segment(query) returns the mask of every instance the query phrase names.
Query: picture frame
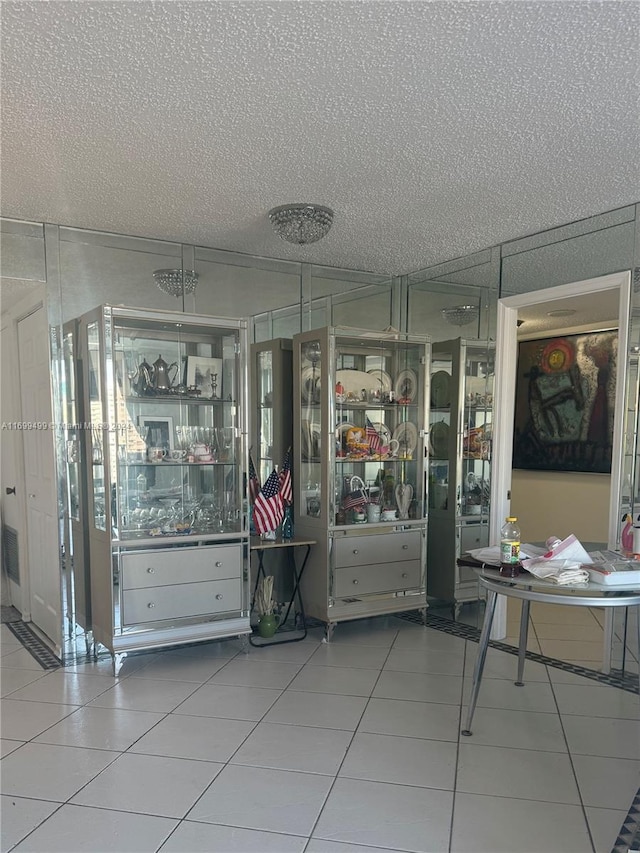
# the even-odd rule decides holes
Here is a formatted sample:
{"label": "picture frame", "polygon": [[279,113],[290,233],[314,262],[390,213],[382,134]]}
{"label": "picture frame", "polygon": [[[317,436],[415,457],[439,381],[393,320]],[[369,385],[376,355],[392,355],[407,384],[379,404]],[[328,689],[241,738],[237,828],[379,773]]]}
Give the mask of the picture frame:
{"label": "picture frame", "polygon": [[199,397],[206,399],[223,399],[223,358],[208,357],[195,355],[187,357],[186,384],[188,389],[194,389],[200,392]]}
{"label": "picture frame", "polygon": [[513,453],[513,468],[532,470],[589,472],[606,474],[611,472],[617,368],[618,330],[609,330],[521,341],[518,346]]}
{"label": "picture frame", "polygon": [[173,418],[169,416],[148,415],[150,416],[140,416],[139,423],[140,431],[142,438],[146,441],[148,446],[165,448],[167,450],[174,450],[174,433]]}

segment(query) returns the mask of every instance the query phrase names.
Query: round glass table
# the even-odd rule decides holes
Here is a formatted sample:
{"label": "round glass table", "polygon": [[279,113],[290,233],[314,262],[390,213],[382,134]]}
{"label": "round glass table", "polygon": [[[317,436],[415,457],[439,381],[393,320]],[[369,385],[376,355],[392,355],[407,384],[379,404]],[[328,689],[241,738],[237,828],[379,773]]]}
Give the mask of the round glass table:
{"label": "round glass table", "polygon": [[531,602],[536,602],[584,607],[638,607],[637,630],[638,660],[640,660],[640,587],[637,582],[634,586],[608,586],[589,582],[577,584],[558,585],[546,580],[539,579],[526,572],[515,578],[502,577],[497,569],[480,566],[474,568],[480,584],[487,592],[486,607],[474,671],[472,689],[465,727],[460,733],[467,736],[472,734],[471,727],[481,683],[498,594],[522,600],[522,606],[519,639],[517,677],[516,686],[522,686],[526,653],[530,606]]}

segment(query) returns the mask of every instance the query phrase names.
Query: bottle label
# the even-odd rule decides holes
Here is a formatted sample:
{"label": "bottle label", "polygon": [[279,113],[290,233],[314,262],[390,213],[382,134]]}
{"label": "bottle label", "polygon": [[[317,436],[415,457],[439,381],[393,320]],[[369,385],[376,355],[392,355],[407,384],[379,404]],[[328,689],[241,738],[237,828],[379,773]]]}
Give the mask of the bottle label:
{"label": "bottle label", "polygon": [[520,558],[520,541],[502,541],[500,547],[501,554],[500,557],[502,564],[509,564],[518,563]]}

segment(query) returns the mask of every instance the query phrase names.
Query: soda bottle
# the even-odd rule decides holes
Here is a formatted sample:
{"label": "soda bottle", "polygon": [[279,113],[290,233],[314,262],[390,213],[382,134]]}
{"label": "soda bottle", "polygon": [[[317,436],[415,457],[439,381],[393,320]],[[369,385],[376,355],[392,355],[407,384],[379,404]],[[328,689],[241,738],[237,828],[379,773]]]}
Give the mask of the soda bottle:
{"label": "soda bottle", "polygon": [[520,573],[521,568],[520,561],[520,531],[517,521],[517,517],[510,516],[506,518],[505,523],[501,528],[500,549],[501,558],[500,575],[507,577],[517,577]]}

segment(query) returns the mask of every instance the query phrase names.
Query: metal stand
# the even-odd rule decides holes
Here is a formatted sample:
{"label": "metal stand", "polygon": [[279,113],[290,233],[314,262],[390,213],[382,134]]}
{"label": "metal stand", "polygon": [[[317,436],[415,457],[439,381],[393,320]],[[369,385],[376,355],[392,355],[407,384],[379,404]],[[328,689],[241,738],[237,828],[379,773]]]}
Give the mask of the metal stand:
{"label": "metal stand", "polygon": [[[260,578],[265,576],[263,561],[265,551],[286,548],[287,561],[294,579],[294,587],[284,616],[279,626],[286,624],[297,597],[297,601],[299,609],[295,614],[297,627],[299,615],[300,626],[299,630],[280,632],[280,626],[273,637],[265,638],[254,635],[249,635],[249,641],[251,645],[257,648],[300,641],[305,639],[307,635],[306,619],[300,585],[303,574],[312,546],[316,542],[312,540],[291,540],[266,541],[250,545],[250,550],[258,555],[258,567],[253,594],[253,600],[255,600],[255,595]],[[295,547],[307,547],[299,570],[295,562]],[[297,636],[288,636],[293,634]]]}

